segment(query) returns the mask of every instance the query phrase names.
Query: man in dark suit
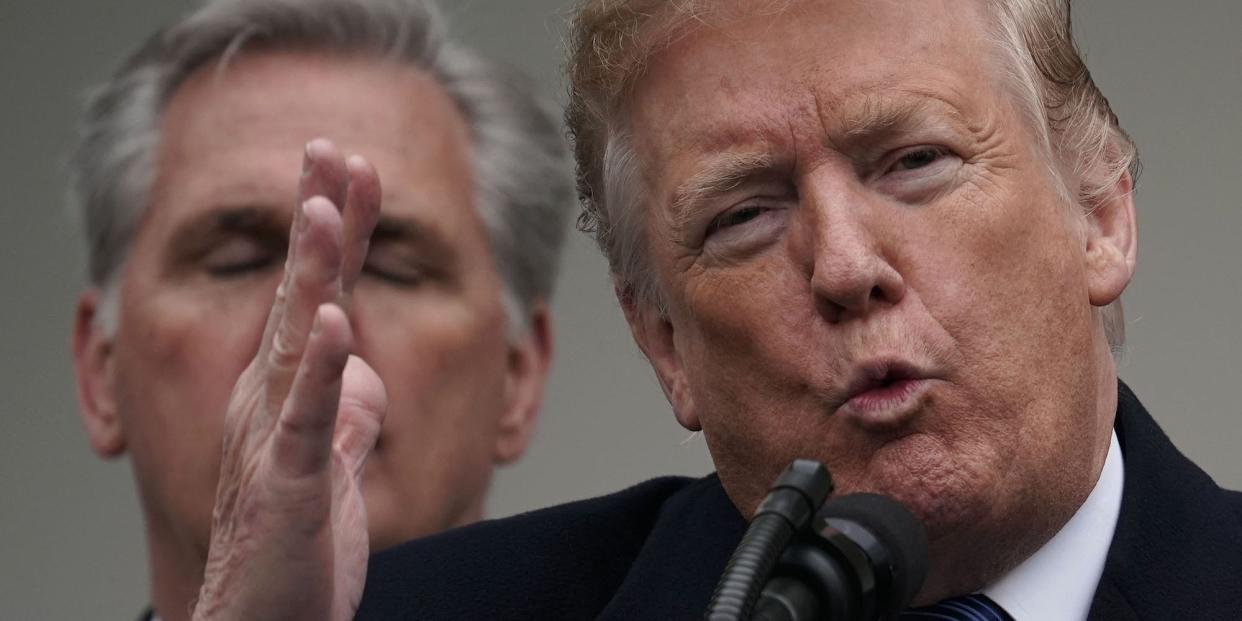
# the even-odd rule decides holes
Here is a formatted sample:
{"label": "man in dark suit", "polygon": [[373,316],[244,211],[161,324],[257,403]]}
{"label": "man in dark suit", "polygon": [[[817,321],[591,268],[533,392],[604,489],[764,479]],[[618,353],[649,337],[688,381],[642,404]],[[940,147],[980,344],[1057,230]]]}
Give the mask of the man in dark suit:
{"label": "man in dark suit", "polygon": [[[874,491],[898,498],[921,519],[930,539],[929,573],[914,603],[939,607],[912,615],[1028,619],[1237,617],[1242,611],[1236,577],[1242,568],[1242,502],[1177,454],[1118,376],[1112,355],[1123,339],[1120,297],[1133,274],[1137,245],[1132,193],[1138,153],[1087,72],[1072,42],[1067,4],[1058,0],[911,3],[894,0],[760,3],[590,0],[580,8],[574,22],[569,123],[575,139],[585,223],[607,255],[626,318],[682,425],[705,433],[718,473],[701,481],[657,480],[613,496],[468,528],[402,547],[372,560],[359,617],[689,619],[700,615],[725,560],[771,481],[793,458],[814,458],[828,464],[841,492]],[[238,402],[236,415],[285,422],[257,427],[272,447],[237,456],[239,475],[220,504],[200,619],[287,615],[347,619],[362,588],[363,562],[350,552],[348,524],[332,518],[331,489],[349,491],[352,480],[329,466],[364,459],[365,442],[332,448],[331,421],[349,438],[375,410],[335,412],[337,394],[365,404],[374,388],[340,376],[340,352],[349,335],[338,308],[319,310],[327,329],[307,339],[303,376],[279,414]],[[315,602],[292,597],[299,579],[334,588]],[[271,523],[314,525],[293,537],[253,516],[278,516]],[[254,567],[284,570],[279,580],[243,581]],[[298,503],[270,487],[297,489]]]}

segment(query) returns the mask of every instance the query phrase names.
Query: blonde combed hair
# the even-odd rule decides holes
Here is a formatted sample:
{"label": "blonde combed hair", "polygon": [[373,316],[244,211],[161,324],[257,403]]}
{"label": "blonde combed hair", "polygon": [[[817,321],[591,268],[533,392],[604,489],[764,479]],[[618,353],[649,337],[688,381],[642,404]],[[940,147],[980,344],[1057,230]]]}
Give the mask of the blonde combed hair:
{"label": "blonde combed hair", "polygon": [[[582,206],[578,228],[592,235],[607,257],[618,291],[639,304],[648,304],[663,312],[665,305],[646,256],[640,217],[644,195],[640,165],[632,146],[625,121],[628,92],[642,76],[649,60],[703,20],[718,3],[710,0],[584,0],[573,18],[569,40],[570,97],[566,115],[577,162],[577,187]],[[992,20],[992,33],[983,33],[993,41],[1004,62],[1010,87],[1024,106],[1036,132],[1053,161],[1049,163],[1060,180],[1066,200],[1082,207],[1084,214],[1112,196],[1123,177],[1138,178],[1140,163],[1136,146],[1121,127],[1108,102],[1094,82],[1073,37],[1070,0],[984,0]],[[1101,311],[1109,344],[1117,351],[1124,342],[1124,322],[1119,300]],[[789,0],[754,3],[759,11],[781,10]]]}

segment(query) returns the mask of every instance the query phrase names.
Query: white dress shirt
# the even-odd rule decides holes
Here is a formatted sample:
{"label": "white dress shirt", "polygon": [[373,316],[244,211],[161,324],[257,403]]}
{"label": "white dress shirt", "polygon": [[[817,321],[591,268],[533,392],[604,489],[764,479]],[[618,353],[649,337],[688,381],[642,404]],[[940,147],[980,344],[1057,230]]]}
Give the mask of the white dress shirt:
{"label": "white dress shirt", "polygon": [[1101,475],[1088,498],[1061,530],[1034,554],[981,592],[1003,607],[1016,621],[1078,621],[1086,619],[1102,572],[1120,511],[1124,479],[1122,456],[1117,437],[1114,431]]}

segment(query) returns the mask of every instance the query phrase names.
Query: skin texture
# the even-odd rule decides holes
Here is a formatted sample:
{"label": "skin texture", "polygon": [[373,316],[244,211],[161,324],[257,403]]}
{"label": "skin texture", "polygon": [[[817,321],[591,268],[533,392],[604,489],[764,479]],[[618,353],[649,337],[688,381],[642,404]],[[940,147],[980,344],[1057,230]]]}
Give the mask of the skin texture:
{"label": "skin texture", "polygon": [[[97,327],[99,292],[89,290],[79,301],[74,347],[82,414],[94,449],[103,456],[130,455],[146,518],[156,608],[166,620],[184,614],[202,579],[219,470],[224,417],[237,378],[255,357],[282,273],[296,206],[315,195],[327,197],[334,208],[343,210],[357,163],[345,164],[345,153],[363,153],[384,180],[379,223],[369,245],[337,256],[336,272],[358,273],[357,284],[302,306],[304,316],[323,302],[336,302],[344,313],[347,351],[366,361],[387,388],[388,414],[360,483],[372,550],[478,519],[492,467],[516,459],[527,445],[550,359],[549,321],[542,307],[533,313],[530,333],[509,340],[498,278],[475,210],[467,128],[450,100],[429,76],[413,69],[364,58],[340,58],[293,50],[242,53],[221,73],[212,64],[192,75],[175,93],[164,114],[152,204],[140,226],[122,275],[119,326],[112,336]],[[345,208],[337,236],[365,229]],[[321,141],[305,146],[314,136],[329,136],[336,144]],[[283,397],[267,404],[278,412]]]}
{"label": "skin texture", "polygon": [[[1089,493],[1104,463],[1115,406],[1116,375],[1095,308],[1117,299],[1132,274],[1136,247],[1129,178],[1089,214],[1062,199],[1049,159],[1010,94],[999,85],[1000,65],[982,37],[987,19],[978,6],[943,0],[920,3],[892,1],[794,2],[760,17],[721,7],[652,59],[635,88],[628,119],[646,184],[645,238],[668,315],[622,300],[635,338],[650,360],[681,424],[703,430],[727,493],[748,516],[781,470],[794,458],[811,457],[828,463],[840,493],[875,490],[905,502],[927,524],[932,564],[919,603],[978,589],[1042,545],[1065,523]],[[896,363],[913,369],[923,384],[899,405],[868,409],[845,403],[868,368]],[[721,175],[721,161],[735,174]]]}

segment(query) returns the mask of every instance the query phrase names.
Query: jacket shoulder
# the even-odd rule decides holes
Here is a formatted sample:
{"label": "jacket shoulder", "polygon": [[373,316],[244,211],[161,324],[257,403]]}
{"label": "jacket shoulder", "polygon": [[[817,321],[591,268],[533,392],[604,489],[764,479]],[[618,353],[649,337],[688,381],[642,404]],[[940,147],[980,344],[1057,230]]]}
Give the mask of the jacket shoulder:
{"label": "jacket shoulder", "polygon": [[644,544],[666,500],[701,483],[689,478],[667,477],[650,480],[612,494],[499,519],[485,521],[407,543],[371,556],[362,604],[355,619],[382,618],[406,618],[415,611],[419,619],[504,618],[591,618],[606,604],[625,577],[632,562]]}

